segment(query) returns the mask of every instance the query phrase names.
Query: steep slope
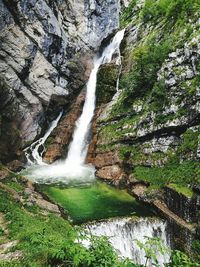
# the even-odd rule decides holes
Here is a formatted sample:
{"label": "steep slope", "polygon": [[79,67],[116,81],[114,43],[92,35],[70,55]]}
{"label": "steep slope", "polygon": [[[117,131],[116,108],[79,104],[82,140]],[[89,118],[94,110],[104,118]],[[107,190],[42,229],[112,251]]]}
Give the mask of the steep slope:
{"label": "steep slope", "polygon": [[[194,184],[198,179],[195,170],[197,169],[200,155],[199,151],[200,147],[199,138],[200,110],[199,102],[200,98],[199,84],[200,80],[200,62],[199,15],[200,11],[198,1],[185,7],[186,1],[176,1],[172,6],[166,1],[153,2],[148,0],[144,6],[140,3],[135,5],[136,1],[132,1],[131,5],[127,8],[122,16],[122,24],[129,22],[123,47],[123,55],[122,72],[120,77],[119,86],[120,91],[116,99],[109,103],[109,108],[102,107],[102,112],[97,121],[97,129],[98,135],[94,159],[98,176],[105,178],[109,176],[109,166],[117,165],[127,174],[140,179],[145,178],[150,183],[152,171],[162,178],[158,182],[163,184],[180,178],[179,182]],[[101,85],[105,83],[105,88],[100,87],[103,92],[112,77],[109,65],[99,73]],[[169,178],[165,176],[166,164],[168,166]],[[108,172],[104,177],[103,172],[106,167]],[[170,173],[170,166],[174,168],[174,173]],[[163,170],[163,175],[159,174],[159,169]],[[121,178],[116,175],[115,180]],[[108,161],[112,158],[112,162]]]}
{"label": "steep slope", "polygon": [[1,129],[0,144],[0,160],[5,162],[13,159],[26,144],[34,140],[41,132],[45,127],[52,115],[54,116],[63,106],[66,110],[68,106],[83,87],[88,76],[91,66],[90,61],[95,49],[96,51],[102,40],[115,30],[118,26],[119,22],[119,13],[120,7],[118,0],[100,1],[91,0],[89,1],[75,1],[25,0],[18,1],[0,0],[0,90],[1,94],[0,105],[0,125]]}

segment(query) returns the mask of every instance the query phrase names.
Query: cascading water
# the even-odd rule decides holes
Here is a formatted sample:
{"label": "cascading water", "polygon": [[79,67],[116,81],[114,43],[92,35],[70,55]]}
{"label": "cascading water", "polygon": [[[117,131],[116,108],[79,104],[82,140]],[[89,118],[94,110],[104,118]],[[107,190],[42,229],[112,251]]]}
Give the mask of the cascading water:
{"label": "cascading water", "polygon": [[[95,179],[94,174],[94,167],[90,166],[84,164],[87,153],[88,145],[87,141],[90,129],[91,121],[93,117],[95,108],[95,94],[96,88],[97,74],[99,67],[103,64],[110,63],[112,60],[114,54],[119,55],[116,61],[116,65],[120,63],[120,54],[119,47],[123,38],[125,29],[116,33],[112,41],[104,50],[100,58],[95,58],[94,63],[94,67],[91,73],[88,81],[87,86],[86,98],[82,113],[76,124],[76,128],[73,136],[73,140],[69,147],[69,150],[67,158],[64,162],[58,162],[50,165],[46,165],[42,160],[41,156],[38,156],[39,142],[32,150],[30,146],[28,151],[33,151],[32,156],[27,157],[27,160],[32,164],[36,162],[38,165],[32,168],[25,173],[25,175],[36,182],[45,183],[50,183],[59,182],[68,183],[72,181],[81,182],[87,182]],[[42,139],[41,143],[43,144],[46,139],[45,135]],[[35,161],[30,160],[32,157]]]}
{"label": "cascading water", "polygon": [[[63,112],[60,112],[60,113],[56,119],[51,122],[50,126],[44,136],[39,139],[33,143],[28,147],[24,150],[25,154],[26,157],[29,165],[37,164],[40,165],[48,165],[43,162],[42,156],[44,152],[44,144],[47,139],[50,135],[51,133],[57,125],[61,117]],[[39,152],[40,148],[41,147],[42,147],[42,151]]]}
{"label": "cascading water", "polygon": [[[92,223],[87,224],[85,228],[91,235],[100,236],[107,236],[110,242],[117,252],[121,257],[126,258],[132,259],[134,263],[141,264],[145,264],[146,261],[145,252],[138,247],[137,240],[144,244],[147,238],[158,237],[162,242],[164,246],[169,247],[170,243],[167,237],[167,224],[160,219],[156,219],[142,218],[138,219],[129,217],[129,218],[112,219],[104,221]],[[157,259],[160,267],[169,261],[170,256],[169,253],[162,254],[158,252],[157,255]],[[91,244],[86,240],[82,242],[87,247]],[[153,266],[150,260],[146,266]]]}
{"label": "cascading water", "polygon": [[97,73],[100,65],[111,62],[113,54],[116,53],[118,54],[118,59],[115,64],[120,64],[120,52],[119,47],[124,35],[124,30],[120,30],[115,36],[110,44],[104,50],[102,56],[94,61],[94,67],[91,73],[87,86],[87,90],[86,99],[82,114],[77,123],[77,126],[74,134],[72,143],[71,143],[70,147],[66,161],[66,167],[74,168],[84,164],[87,151],[87,139],[90,128],[90,124],[94,114],[95,106],[95,95],[96,87]]}

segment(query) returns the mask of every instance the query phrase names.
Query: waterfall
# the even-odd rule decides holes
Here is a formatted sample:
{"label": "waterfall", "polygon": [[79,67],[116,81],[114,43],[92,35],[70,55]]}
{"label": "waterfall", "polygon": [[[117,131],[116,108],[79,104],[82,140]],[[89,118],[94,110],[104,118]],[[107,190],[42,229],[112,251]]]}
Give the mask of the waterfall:
{"label": "waterfall", "polygon": [[[44,152],[44,144],[47,139],[50,135],[51,133],[57,125],[61,117],[63,112],[60,112],[60,113],[56,119],[51,122],[50,126],[44,136],[39,139],[33,143],[28,147],[24,150],[27,161],[29,165],[37,164],[40,165],[48,165],[43,162],[42,156]],[[42,146],[42,151],[40,151],[40,149]]]}
{"label": "waterfall", "polygon": [[[125,29],[116,33],[116,34],[111,42],[104,50],[102,54],[99,58],[94,58],[94,66],[89,78],[87,85],[86,98],[82,113],[80,117],[76,123],[76,127],[73,135],[73,139],[69,147],[67,159],[63,162],[56,162],[50,165],[46,164],[42,161],[42,155],[38,152],[41,145],[43,145],[46,140],[50,134],[50,128],[47,132],[44,137],[32,144],[25,152],[27,152],[26,154],[28,162],[32,165],[35,163],[38,164],[22,173],[35,182],[44,183],[58,183],[60,182],[68,184],[68,183],[73,182],[79,183],[90,182],[95,179],[94,173],[95,173],[94,167],[90,166],[84,164],[87,153],[88,145],[88,137],[90,129],[92,119],[94,114],[95,106],[95,95],[97,78],[97,74],[99,67],[103,64],[109,63],[112,61],[113,55],[117,55],[118,57],[116,61],[116,65],[120,63],[120,52],[119,48],[124,35]],[[30,156],[27,151],[31,152]]]}
{"label": "waterfall", "polygon": [[115,64],[119,64],[121,59],[120,56],[120,51],[119,47],[124,35],[125,30],[121,30],[115,35],[111,43],[104,49],[103,53],[100,58],[94,60],[94,67],[90,75],[87,85],[87,89],[86,98],[82,113],[78,121],[77,120],[76,128],[74,133],[73,140],[70,147],[66,161],[66,166],[72,168],[72,169],[84,164],[87,153],[88,144],[87,143],[87,139],[89,132],[92,118],[93,118],[95,107],[95,94],[96,88],[97,74],[99,67],[103,64],[111,62],[113,54],[116,53],[118,54],[118,59]]}
{"label": "waterfall", "polygon": [[[160,219],[138,218],[133,218],[129,217],[127,218],[123,218],[113,219],[92,223],[87,224],[85,228],[91,235],[100,236],[107,236],[111,244],[117,252],[120,257],[132,259],[134,263],[141,264],[145,264],[146,259],[144,251],[139,248],[137,241],[143,242],[144,244],[148,237],[150,238],[155,237],[159,237],[162,242],[166,247],[170,247],[170,243],[167,237],[167,224]],[[158,252],[157,254],[157,258],[160,267],[165,263],[169,262],[170,257],[169,253],[162,254]],[[88,240],[83,241],[83,243],[88,248],[90,244]],[[148,267],[152,266],[152,262],[148,262]]]}

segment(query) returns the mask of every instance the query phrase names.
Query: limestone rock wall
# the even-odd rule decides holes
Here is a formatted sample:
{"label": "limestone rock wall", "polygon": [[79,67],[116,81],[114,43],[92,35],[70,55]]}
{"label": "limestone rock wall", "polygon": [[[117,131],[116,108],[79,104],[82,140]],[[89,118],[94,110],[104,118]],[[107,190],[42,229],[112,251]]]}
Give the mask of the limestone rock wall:
{"label": "limestone rock wall", "polygon": [[99,1],[93,0],[84,0],[70,1],[58,0],[54,1],[48,0],[0,0],[0,92],[1,96],[0,103],[0,161],[8,161],[15,157],[19,150],[37,137],[48,122],[49,114],[56,114],[62,107],[66,108],[73,100],[83,87],[91,69],[91,59],[94,53],[98,48],[102,40],[115,30],[118,26],[120,5],[118,0]]}
{"label": "limestone rock wall", "polygon": [[193,197],[189,197],[183,194],[179,193],[175,190],[169,187],[166,187],[165,190],[165,200],[168,207],[168,208],[181,217],[185,220],[189,222],[198,223],[199,221],[199,214],[198,214],[200,207],[200,196],[198,195],[194,195]]}
{"label": "limestone rock wall", "polygon": [[[136,5],[126,9],[122,15],[121,24],[128,22],[125,37],[121,47],[122,59],[122,70],[119,83],[119,89],[112,101],[108,100],[105,107],[105,100],[98,105],[98,117],[95,132],[96,145],[94,151],[92,160],[97,168],[97,174],[100,178],[104,178],[104,169],[112,182],[125,177],[122,173],[126,174],[127,183],[129,183],[129,176],[141,180],[146,178],[145,174],[151,171],[153,181],[153,167],[159,176],[155,183],[175,182],[180,178],[179,182],[184,182],[185,176],[175,171],[186,164],[191,180],[184,183],[198,183],[200,178],[195,173],[199,165],[200,123],[200,89],[199,85],[200,69],[200,60],[199,17],[197,12],[183,22],[181,26],[174,20],[169,27],[166,17],[159,16],[156,22],[149,16],[144,16],[144,1],[136,1]],[[121,170],[114,178],[112,165],[117,165]],[[167,172],[165,165],[174,170],[174,175],[168,172],[168,176],[163,172]],[[109,81],[110,71],[105,72],[104,80]],[[97,87],[101,84],[103,80],[99,80]],[[170,181],[163,179],[170,176]],[[188,169],[191,162],[191,171]],[[146,180],[151,183],[150,177]],[[161,176],[163,180],[159,181]]]}

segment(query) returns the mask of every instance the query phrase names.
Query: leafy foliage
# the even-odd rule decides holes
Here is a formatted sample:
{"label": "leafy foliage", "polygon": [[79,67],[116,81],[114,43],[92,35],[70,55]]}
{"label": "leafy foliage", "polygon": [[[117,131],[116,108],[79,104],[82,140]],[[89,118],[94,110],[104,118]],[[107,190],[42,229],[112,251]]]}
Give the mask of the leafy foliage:
{"label": "leafy foliage", "polygon": [[159,254],[163,256],[168,253],[169,253],[169,249],[164,245],[160,239],[161,238],[155,237],[152,238],[146,237],[146,242],[144,243],[137,241],[137,244],[140,248],[141,249],[145,251],[146,259],[145,267],[148,263],[149,262],[154,266],[159,267],[159,265],[158,258]]}
{"label": "leafy foliage", "polygon": [[[0,262],[0,266],[10,266],[15,267],[22,266],[30,267],[41,266],[65,266],[82,267],[111,266],[133,267],[136,266],[129,261],[124,261],[118,258],[116,253],[106,238],[91,237],[80,228],[78,227],[72,227],[69,222],[57,216],[50,214],[45,216],[40,213],[40,209],[36,207],[34,213],[29,209],[19,203],[15,203],[8,194],[1,190],[0,191],[0,212],[5,213],[5,218],[9,222],[8,226],[9,230],[9,238],[20,241],[18,245],[14,249],[18,249],[23,251],[23,257],[19,262],[5,263]],[[81,240],[89,239],[91,245],[88,249],[82,245]]]}
{"label": "leafy foliage", "polygon": [[174,252],[173,250],[171,257],[171,262],[166,266],[173,267],[199,267],[200,265],[200,264],[193,262],[194,261],[190,258],[184,253],[180,251],[175,250]]}

